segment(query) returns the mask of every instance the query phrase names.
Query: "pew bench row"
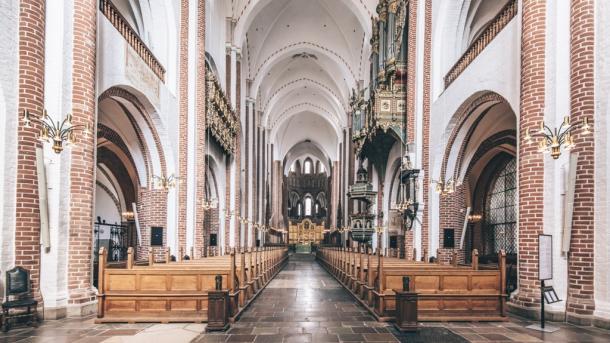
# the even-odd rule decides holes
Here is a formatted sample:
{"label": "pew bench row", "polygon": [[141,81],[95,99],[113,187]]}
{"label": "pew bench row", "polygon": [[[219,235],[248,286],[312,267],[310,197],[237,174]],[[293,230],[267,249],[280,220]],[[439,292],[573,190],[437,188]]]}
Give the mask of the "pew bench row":
{"label": "pew bench row", "polygon": [[122,322],[134,323],[141,322],[187,322],[200,323],[208,321],[208,307],[209,293],[216,290],[228,290],[228,315],[234,321],[266,285],[281,269],[287,261],[288,255],[286,248],[265,248],[237,253],[232,252],[228,255],[184,261],[172,262],[168,259],[162,263],[156,262],[150,253],[148,265],[135,265],[133,259],[133,249],[129,247],[127,262],[122,265],[106,264],[107,252],[103,247],[100,252],[97,323]]}
{"label": "pew bench row", "polygon": [[[496,267],[479,268],[477,262],[467,266],[460,266],[455,263],[447,265],[406,260],[370,254],[339,248],[322,248],[317,251],[317,258],[321,265],[330,273],[367,308],[381,321],[395,321],[396,309],[396,293],[406,290],[418,294],[417,311],[419,321],[506,321],[506,269],[505,254],[501,252],[499,258],[500,264]],[[474,251],[472,261],[478,261],[478,254]]]}

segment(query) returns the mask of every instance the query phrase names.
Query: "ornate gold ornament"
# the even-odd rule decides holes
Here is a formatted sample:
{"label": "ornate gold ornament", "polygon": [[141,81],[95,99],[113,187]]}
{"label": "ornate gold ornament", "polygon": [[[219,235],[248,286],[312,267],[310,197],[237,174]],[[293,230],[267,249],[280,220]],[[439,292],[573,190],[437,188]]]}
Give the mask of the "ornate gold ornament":
{"label": "ornate gold ornament", "polygon": [[538,152],[545,154],[549,153],[553,159],[558,159],[561,154],[562,150],[567,151],[572,150],[575,146],[573,135],[573,131],[580,128],[585,136],[591,134],[592,126],[587,117],[582,120],[571,124],[569,116],[565,116],[563,121],[559,128],[552,129],[542,121],[540,122],[539,127],[534,133],[530,133],[530,128],[526,129],[526,134],[524,138],[526,144],[530,144],[533,143],[533,138],[537,138]]}
{"label": "ornate gold ornament", "polygon": [[44,143],[52,143],[52,148],[54,152],[58,154],[62,152],[64,148],[64,144],[67,146],[72,146],[76,145],[76,137],[75,133],[81,130],[85,139],[91,134],[91,130],[89,124],[83,125],[73,125],[72,120],[72,116],[70,113],[65,117],[63,121],[53,121],[46,111],[48,110],[44,110],[42,119],[32,117],[29,111],[24,109],[22,121],[25,128],[31,128],[32,122],[40,124],[41,128],[38,138],[38,140]]}

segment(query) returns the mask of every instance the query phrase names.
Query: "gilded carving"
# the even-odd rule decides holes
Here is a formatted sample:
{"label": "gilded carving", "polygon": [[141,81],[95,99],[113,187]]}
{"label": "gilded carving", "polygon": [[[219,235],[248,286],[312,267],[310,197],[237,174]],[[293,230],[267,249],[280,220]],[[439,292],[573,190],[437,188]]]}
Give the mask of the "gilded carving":
{"label": "gilded carving", "polygon": [[207,103],[206,124],[212,135],[226,152],[234,154],[235,150],[238,132],[240,131],[240,123],[235,112],[229,102],[227,98],[219,85],[215,76],[208,68],[206,74],[207,83],[206,92]]}

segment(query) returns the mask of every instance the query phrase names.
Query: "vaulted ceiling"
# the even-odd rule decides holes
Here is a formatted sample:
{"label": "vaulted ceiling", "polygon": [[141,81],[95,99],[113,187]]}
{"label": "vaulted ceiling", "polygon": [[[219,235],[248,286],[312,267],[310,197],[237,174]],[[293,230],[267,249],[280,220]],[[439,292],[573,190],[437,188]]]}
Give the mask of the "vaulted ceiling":
{"label": "vaulted ceiling", "polygon": [[281,161],[292,148],[308,139],[322,150],[328,159],[337,160],[338,145],[342,140],[341,130],[348,126],[349,97],[351,90],[367,82],[369,74],[369,43],[371,32],[370,18],[374,13],[377,0],[238,0],[233,2],[233,14],[236,21],[235,34],[235,44],[242,47],[242,72],[249,81],[248,95],[256,100],[257,108],[261,113],[261,124],[270,131],[270,139],[276,149],[273,157]]}

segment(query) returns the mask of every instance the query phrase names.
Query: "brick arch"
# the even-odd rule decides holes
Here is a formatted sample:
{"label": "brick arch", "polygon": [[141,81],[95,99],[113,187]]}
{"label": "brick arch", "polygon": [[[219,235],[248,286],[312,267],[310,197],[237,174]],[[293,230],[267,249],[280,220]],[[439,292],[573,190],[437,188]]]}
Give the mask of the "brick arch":
{"label": "brick arch", "polygon": [[[476,109],[487,103],[491,103],[489,109],[499,104],[504,103],[512,110],[508,101],[502,96],[497,93],[490,91],[478,92],[469,97],[456,111],[448,125],[447,130],[451,130],[451,132],[444,151],[440,175],[441,179],[445,179],[448,160],[455,142],[459,133],[461,132],[467,121]],[[469,140],[474,132],[476,127],[488,111],[484,111],[471,126],[467,135],[460,145],[458,159],[458,163],[463,157],[463,153]],[[454,171],[454,176],[456,176]]]}
{"label": "brick arch", "polygon": [[128,90],[119,86],[113,86],[104,91],[98,98],[98,104],[107,99],[112,99],[118,103],[123,108],[137,135],[139,140],[144,143],[143,148],[143,155],[151,173],[152,173],[152,162],[149,149],[144,138],[142,129],[131,112],[126,109],[116,98],[122,99],[132,104],[138,111],[152,135],[156,151],[158,153],[161,170],[161,176],[165,176],[166,168],[167,167],[165,155],[155,120],[151,113],[138,97]]}
{"label": "brick arch", "polygon": [[[134,170],[136,175],[136,179],[139,180],[140,176],[134,160],[127,146],[121,136],[115,131],[111,128],[101,123],[98,123],[98,128],[97,133],[98,143],[100,138],[104,138],[110,142],[126,155]],[[147,175],[150,175],[150,169],[147,163]],[[99,149],[99,143],[98,146]]]}
{"label": "brick arch", "polygon": [[[118,183],[116,186],[120,187],[126,207],[131,203],[139,201],[139,194],[138,189],[139,183],[135,182],[137,179],[135,167],[126,162],[126,157],[120,155],[123,155],[123,151],[119,149],[113,149],[102,145],[98,150],[97,154],[98,158],[96,165],[101,163],[112,169],[112,174]],[[109,175],[103,172],[109,179]]]}

